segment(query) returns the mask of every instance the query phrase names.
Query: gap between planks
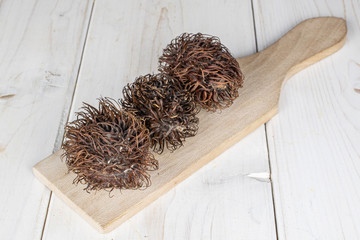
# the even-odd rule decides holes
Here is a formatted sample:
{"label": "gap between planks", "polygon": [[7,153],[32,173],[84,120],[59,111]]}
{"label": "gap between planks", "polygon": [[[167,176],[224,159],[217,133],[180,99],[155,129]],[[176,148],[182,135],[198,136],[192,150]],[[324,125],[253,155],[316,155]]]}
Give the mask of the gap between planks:
{"label": "gap between planks", "polygon": [[[277,240],[279,239],[278,234],[277,220],[276,211],[275,201],[272,176],[271,166],[270,151],[268,139],[267,128],[267,123],[265,123],[264,126],[264,130],[266,145],[268,162],[269,176],[269,178],[271,189],[272,204],[273,210],[274,222],[275,232],[275,236]],[[255,13],[253,0],[251,0],[251,6],[253,22],[254,41],[255,41],[256,52],[258,52],[259,51],[258,46],[257,31],[256,26]]]}
{"label": "gap between planks", "polygon": [[[60,123],[60,127],[59,127],[57,136],[54,144],[53,153],[54,153],[60,148],[64,138],[64,132],[63,130],[69,119],[70,114],[73,108],[73,103],[74,97],[77,87],[78,80],[81,68],[86,45],[88,39],[88,35],[92,18],[95,6],[95,0],[92,0],[92,4],[89,16],[87,26],[86,24],[86,29],[84,41],[82,45],[83,46],[81,52],[79,64],[74,85],[73,91],[69,105],[68,111],[67,114],[66,121],[62,123]],[[42,240],[44,234],[48,216],[52,198],[54,192],[50,191],[50,194],[46,211],[42,230],[40,239]]]}

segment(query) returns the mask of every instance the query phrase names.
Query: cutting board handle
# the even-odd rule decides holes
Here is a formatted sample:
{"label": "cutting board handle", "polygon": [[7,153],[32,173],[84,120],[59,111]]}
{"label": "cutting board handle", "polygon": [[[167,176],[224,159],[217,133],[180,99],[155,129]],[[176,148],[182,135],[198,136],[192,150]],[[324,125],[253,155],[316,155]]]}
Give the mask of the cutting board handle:
{"label": "cutting board handle", "polygon": [[[345,19],[333,17],[321,17],[319,18],[311,18],[300,23],[272,45],[264,50],[249,56],[237,59],[245,75],[245,79],[244,90],[255,83],[261,85],[263,84],[268,85],[266,88],[260,87],[267,92],[268,96],[273,103],[273,107],[277,108],[280,92],[284,81],[299,71],[314,63],[319,61],[335,52],[342,47],[345,41],[347,31]],[[251,82],[247,82],[246,79],[251,79]]]}

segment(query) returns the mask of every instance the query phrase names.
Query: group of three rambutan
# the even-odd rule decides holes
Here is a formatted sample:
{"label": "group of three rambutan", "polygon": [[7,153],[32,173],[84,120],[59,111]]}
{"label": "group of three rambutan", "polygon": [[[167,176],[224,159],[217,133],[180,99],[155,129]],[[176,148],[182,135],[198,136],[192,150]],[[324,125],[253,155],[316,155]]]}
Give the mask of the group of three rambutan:
{"label": "group of three rambutan", "polygon": [[150,186],[150,171],[159,169],[159,165],[153,153],[161,154],[166,148],[172,152],[182,146],[186,138],[196,136],[199,120],[197,116],[201,108],[213,112],[229,107],[239,95],[238,90],[242,86],[244,78],[238,63],[225,46],[220,42],[219,38],[199,33],[195,34],[184,33],[176,38],[164,49],[163,54],[159,59],[159,74],[150,74],[136,78],[135,82],[126,85],[123,90],[123,98],[118,101],[108,98],[100,98],[98,109],[85,103],[75,120],[65,126],[65,137],[62,147],[64,151],[63,156],[69,171],[73,171],[77,175],[73,182],[86,184],[85,190],[141,189]]}

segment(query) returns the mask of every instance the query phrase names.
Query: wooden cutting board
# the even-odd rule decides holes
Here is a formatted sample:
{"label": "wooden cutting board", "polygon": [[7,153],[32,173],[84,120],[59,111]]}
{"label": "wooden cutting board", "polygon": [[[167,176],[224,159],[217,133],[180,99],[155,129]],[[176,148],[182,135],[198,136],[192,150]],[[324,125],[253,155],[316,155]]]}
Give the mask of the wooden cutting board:
{"label": "wooden cutting board", "polygon": [[299,24],[274,44],[266,49],[255,54],[237,59],[245,76],[244,86],[240,91],[240,96],[231,107],[219,113],[211,113],[204,111],[199,112],[200,124],[198,133],[195,137],[187,139],[184,146],[173,153],[165,152],[161,155],[155,155],[159,162],[160,169],[151,173],[152,185],[145,190],[135,190],[113,191],[111,199],[108,192],[102,191],[90,194],[83,190],[84,186],[73,184],[74,174],[68,172],[65,164],[60,158],[61,150],[38,163],[33,168],[35,176],[100,232],[105,233],[112,230],[138,212],[210,161],[219,155],[255,129],[266,122],[277,113],[280,93],[283,84],[286,80],[297,72],[339,50],[344,45],[347,29],[344,19],[328,17],[309,19]]}

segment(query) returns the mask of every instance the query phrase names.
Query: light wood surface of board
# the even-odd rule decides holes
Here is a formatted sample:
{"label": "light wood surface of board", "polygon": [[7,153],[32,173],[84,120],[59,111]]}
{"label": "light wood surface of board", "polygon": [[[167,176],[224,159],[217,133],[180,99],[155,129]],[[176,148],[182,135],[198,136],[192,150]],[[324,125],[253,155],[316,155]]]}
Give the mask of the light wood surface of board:
{"label": "light wood surface of board", "polygon": [[90,194],[83,190],[83,186],[73,184],[74,174],[68,173],[66,166],[60,159],[62,150],[39,163],[34,167],[34,174],[54,192],[96,228],[99,232],[107,232],[112,230],[180,182],[271,118],[276,112],[282,84],[285,79],[307,66],[312,64],[333,53],[343,46],[346,34],[346,24],[344,20],[339,18],[314,18],[301,23],[274,44],[265,50],[250,56],[238,59],[242,70],[246,78],[246,83],[240,91],[240,98],[235,101],[233,105],[219,114],[202,111],[199,115],[200,122],[198,135],[187,140],[185,146],[172,153],[167,151],[155,157],[159,160],[160,169],[151,173],[152,186],[142,191],[125,190],[121,192],[113,192],[111,199],[108,192],[102,191]]}
{"label": "light wood surface of board", "polygon": [[[360,239],[359,169],[360,155],[360,44],[359,0],[292,0],[228,0],[224,1],[210,0],[178,1],[148,0],[59,1],[55,0],[41,1],[0,0],[0,162],[4,164],[0,170],[0,239],[146,239],[325,239]],[[158,56],[169,41],[183,32],[202,32],[218,36],[235,57],[248,56],[271,45],[292,28],[306,19],[321,16],[333,16],[346,19],[348,30],[345,46],[333,55],[293,76],[282,88],[278,108],[279,114],[206,165],[109,233],[101,235],[64,202],[40,183],[30,171],[35,163],[59,149],[63,136],[63,127],[67,120],[72,120],[83,101],[95,104],[98,96],[121,97],[121,88],[139,75],[156,72]]]}

